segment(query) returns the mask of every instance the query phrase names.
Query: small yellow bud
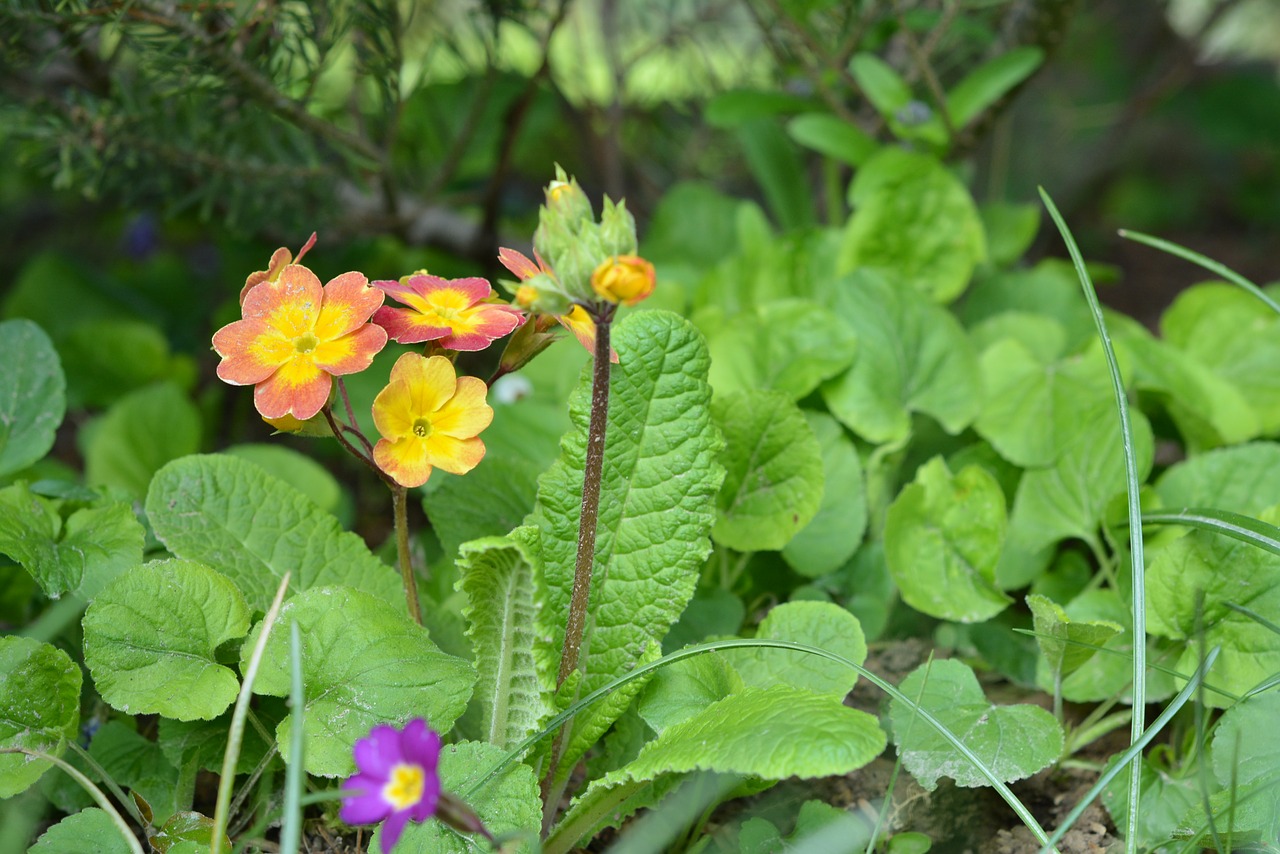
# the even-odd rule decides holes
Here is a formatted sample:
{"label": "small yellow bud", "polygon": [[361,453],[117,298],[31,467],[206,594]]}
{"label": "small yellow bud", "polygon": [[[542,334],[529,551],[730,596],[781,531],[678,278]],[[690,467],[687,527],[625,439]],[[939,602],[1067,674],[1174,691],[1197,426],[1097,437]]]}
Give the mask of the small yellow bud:
{"label": "small yellow bud", "polygon": [[595,268],[591,278],[592,289],[602,298],[614,303],[622,302],[629,306],[634,305],[649,296],[654,289],[656,277],[653,265],[644,259],[634,255],[620,255],[608,259]]}

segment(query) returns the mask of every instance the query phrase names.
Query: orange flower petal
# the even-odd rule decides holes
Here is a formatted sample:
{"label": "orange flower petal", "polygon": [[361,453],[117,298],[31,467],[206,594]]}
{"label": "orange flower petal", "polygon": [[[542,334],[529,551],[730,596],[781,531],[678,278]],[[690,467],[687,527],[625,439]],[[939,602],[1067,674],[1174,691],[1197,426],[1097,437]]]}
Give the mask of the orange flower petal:
{"label": "orange flower petal", "polygon": [[513,274],[517,276],[519,280],[523,281],[538,274],[539,270],[538,266],[526,256],[516,250],[507,248],[500,248],[498,254],[499,261]]}
{"label": "orange flower petal", "polygon": [[431,464],[447,472],[458,475],[465,474],[477,466],[486,453],[483,441],[477,438],[458,439],[435,431],[423,441],[426,447],[427,457]]}
{"label": "orange flower petal", "polygon": [[333,279],[323,287],[323,304],[314,328],[315,335],[322,341],[331,340],[350,333],[368,321],[370,317],[383,303],[384,295],[381,290],[369,286],[367,278],[362,273],[351,271]]}
{"label": "orange flower petal", "polygon": [[458,439],[468,439],[476,436],[491,423],[494,415],[492,408],[486,404],[487,386],[483,381],[474,377],[464,376],[458,378],[456,391],[453,397],[442,406],[432,420],[433,430],[441,434]]}
{"label": "orange flower petal", "polygon": [[432,466],[428,461],[425,441],[415,436],[410,436],[394,442],[387,439],[380,439],[374,447],[374,462],[395,481],[405,487],[415,487],[424,484],[431,474]]}
{"label": "orange flower petal", "polygon": [[283,270],[278,283],[268,287],[255,286],[246,297],[243,312],[245,318],[256,317],[261,318],[278,330],[282,336],[292,339],[312,331],[319,316],[323,300],[323,290],[317,277],[307,268],[291,264]]}
{"label": "orange flower petal", "polygon": [[368,368],[376,354],[382,350],[387,341],[387,332],[379,326],[365,323],[353,332],[331,340],[321,340],[311,355],[315,364],[330,374],[338,376],[356,373]]}
{"label": "orange flower petal", "polygon": [[373,314],[373,322],[385,329],[390,338],[400,343],[409,344],[438,340],[451,334],[452,330],[449,325],[443,325],[434,312],[428,315],[411,308],[402,308],[384,305]]}
{"label": "orange flower petal", "polygon": [[[557,320],[576,337],[589,353],[594,354],[595,350],[596,330],[594,321],[582,306],[574,305],[570,312],[566,315],[557,316]],[[619,358],[615,350],[610,349],[610,361],[615,364],[619,362]]]}
{"label": "orange flower petal", "polygon": [[269,325],[257,317],[234,322],[218,330],[213,337],[214,350],[223,358],[216,371],[220,379],[234,385],[251,385],[265,380],[293,355],[294,349],[287,341],[278,337]]}
{"label": "orange flower petal", "polygon": [[274,419],[292,415],[300,421],[305,421],[316,415],[327,401],[332,387],[332,378],[304,356],[297,356],[286,363],[266,380],[255,385],[254,399],[257,410],[265,419]]}

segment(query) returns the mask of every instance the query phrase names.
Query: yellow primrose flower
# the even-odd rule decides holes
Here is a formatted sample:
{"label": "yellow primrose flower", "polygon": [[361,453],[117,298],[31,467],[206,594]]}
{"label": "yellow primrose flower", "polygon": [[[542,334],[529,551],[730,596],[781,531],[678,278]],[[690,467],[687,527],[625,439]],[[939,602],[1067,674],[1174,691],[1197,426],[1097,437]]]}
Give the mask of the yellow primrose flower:
{"label": "yellow primrose flower", "polygon": [[487,388],[482,380],[469,376],[457,377],[452,363],[443,356],[425,357],[416,353],[406,353],[393,365],[389,383],[377,396],[373,404],[373,418],[381,437],[374,449],[374,458],[379,467],[403,487],[415,487],[426,483],[434,466],[458,475],[468,473],[484,458],[485,446],[477,435],[491,423],[494,411],[485,403]]}
{"label": "yellow primrose flower", "polygon": [[651,263],[636,255],[619,255],[607,259],[595,268],[591,278],[592,288],[600,297],[614,303],[623,302],[630,307],[646,298],[652,293],[655,285],[655,271]]}

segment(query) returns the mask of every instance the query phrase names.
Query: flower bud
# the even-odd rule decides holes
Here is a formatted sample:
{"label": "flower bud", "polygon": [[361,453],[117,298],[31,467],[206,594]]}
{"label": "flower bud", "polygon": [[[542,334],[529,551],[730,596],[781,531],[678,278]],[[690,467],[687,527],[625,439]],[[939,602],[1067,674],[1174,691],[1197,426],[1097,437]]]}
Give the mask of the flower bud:
{"label": "flower bud", "polygon": [[610,256],[634,256],[637,250],[636,228],[634,218],[626,208],[625,200],[615,204],[606,197],[600,223],[600,240],[603,251]]}
{"label": "flower bud", "polygon": [[649,296],[654,289],[656,277],[653,265],[644,259],[634,255],[621,255],[607,259],[596,268],[591,277],[591,285],[594,292],[604,299],[614,303],[622,302],[629,306],[634,305]]}
{"label": "flower bud", "polygon": [[579,223],[589,223],[594,221],[594,212],[589,200],[575,179],[567,175],[561,166],[556,165],[556,178],[545,189],[546,204],[543,212],[563,221],[570,231],[575,231]]}

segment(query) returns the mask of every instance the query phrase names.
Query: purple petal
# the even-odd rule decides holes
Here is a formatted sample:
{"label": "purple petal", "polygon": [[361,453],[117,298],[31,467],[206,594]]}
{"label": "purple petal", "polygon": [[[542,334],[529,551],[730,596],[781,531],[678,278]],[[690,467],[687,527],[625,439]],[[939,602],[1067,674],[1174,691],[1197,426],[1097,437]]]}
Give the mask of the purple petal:
{"label": "purple petal", "polygon": [[367,738],[357,740],[354,749],[354,757],[358,771],[362,774],[372,776],[384,781],[390,778],[391,767],[402,760],[399,731],[388,725],[375,726]]}
{"label": "purple petal", "polygon": [[419,718],[409,721],[400,737],[400,751],[405,761],[420,765],[427,773],[428,780],[435,779],[442,742],[439,734],[428,728],[424,719]]}
{"label": "purple petal", "polygon": [[435,814],[441,793],[441,784],[437,775],[433,773],[428,773],[424,781],[423,793],[420,800],[409,809],[412,819],[419,822],[424,821]]}
{"label": "purple petal", "polygon": [[389,854],[399,839],[409,819],[409,811],[406,810],[392,813],[382,826],[379,841],[383,854]]}
{"label": "purple petal", "polygon": [[343,791],[357,791],[361,793],[344,799],[340,811],[340,819],[349,824],[368,824],[380,821],[387,817],[393,809],[381,795],[381,782],[369,776],[358,774],[344,781]]}

